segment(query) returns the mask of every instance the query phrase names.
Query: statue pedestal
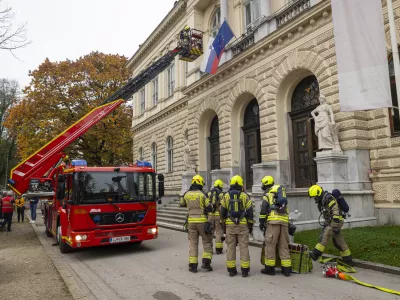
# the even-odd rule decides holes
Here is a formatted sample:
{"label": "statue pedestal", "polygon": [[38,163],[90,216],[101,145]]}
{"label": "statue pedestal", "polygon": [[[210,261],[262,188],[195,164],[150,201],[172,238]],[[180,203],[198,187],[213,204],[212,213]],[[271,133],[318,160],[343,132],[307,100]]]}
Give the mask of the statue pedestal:
{"label": "statue pedestal", "polygon": [[182,195],[187,191],[188,191],[191,185],[192,178],[197,174],[194,172],[188,171],[190,172],[183,172],[182,175],[182,186],[181,195]]}
{"label": "statue pedestal", "polygon": [[348,190],[348,184],[349,180],[348,175],[348,169],[347,165],[349,157],[340,151],[328,150],[330,151],[325,151],[317,152],[316,158],[313,159],[317,162],[318,185],[322,186],[326,190],[330,191],[333,189]]}
{"label": "statue pedestal", "polygon": [[229,189],[230,185],[231,170],[229,169],[216,169],[218,170],[213,170],[210,172],[211,176],[211,187],[209,188],[212,188],[215,181],[215,180],[219,179],[223,181],[224,184],[223,191],[227,191]]}

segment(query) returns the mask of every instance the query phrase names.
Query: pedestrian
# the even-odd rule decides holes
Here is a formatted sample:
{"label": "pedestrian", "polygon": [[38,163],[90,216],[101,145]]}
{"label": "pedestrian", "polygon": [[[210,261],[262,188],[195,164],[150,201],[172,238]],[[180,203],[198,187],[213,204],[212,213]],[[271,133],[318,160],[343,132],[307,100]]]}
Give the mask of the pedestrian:
{"label": "pedestrian", "polygon": [[267,275],[275,275],[276,257],[276,251],[278,250],[281,261],[281,273],[287,277],[289,277],[291,272],[291,261],[289,247],[289,216],[288,205],[285,188],[283,186],[274,184],[274,178],[271,176],[266,176],[261,180],[262,188],[265,192],[262,201],[260,215],[259,217],[260,229],[265,232],[265,269],[261,270],[261,273]]}
{"label": "pedestrian", "polygon": [[14,200],[12,196],[14,194],[10,191],[8,192],[7,192],[5,197],[3,197],[1,201],[2,203],[2,212],[5,220],[1,227],[3,229],[6,224],[7,224],[7,231],[9,232],[11,231],[11,227],[13,212],[13,204]]}
{"label": "pedestrian", "polygon": [[24,217],[25,205],[25,201],[24,196],[26,195],[19,195],[16,200],[15,203],[15,204],[17,208],[17,220],[19,223],[21,219],[23,223],[24,221]]}
{"label": "pedestrian", "polygon": [[323,232],[320,237],[319,243],[315,247],[310,253],[310,257],[315,261],[322,255],[330,239],[332,239],[333,245],[339,250],[343,260],[343,262],[351,266],[354,265],[352,258],[351,252],[345,241],[344,237],[341,233],[341,230],[344,224],[343,212],[336,199],[331,193],[324,191],[322,187],[318,185],[314,185],[309,188],[309,198],[314,198],[320,212],[324,219],[323,228]]}
{"label": "pedestrian", "polygon": [[249,197],[243,190],[243,180],[240,176],[236,175],[231,178],[230,185],[230,189],[225,193],[223,201],[221,203],[221,218],[225,224],[227,251],[226,263],[229,276],[232,277],[237,274],[236,261],[236,246],[239,245],[240,255],[240,261],[242,277],[246,277],[249,275],[250,267],[250,258],[248,245],[249,243],[249,234],[252,234],[254,220],[253,219],[253,208],[252,203]]}
{"label": "pedestrian", "polygon": [[209,215],[209,220],[213,225],[215,233],[215,244],[216,254],[222,254],[223,250],[223,240],[222,242],[223,234],[223,230],[220,217],[220,208],[221,199],[223,199],[223,194],[222,190],[223,188],[223,184],[222,180],[218,179],[214,183],[214,187],[209,191],[208,195],[213,207],[213,211]]}
{"label": "pedestrian", "polygon": [[38,196],[34,196],[34,197],[30,199],[30,207],[31,219],[30,223],[33,224],[35,223],[36,219],[36,213],[37,205],[39,201],[39,197]]}
{"label": "pedestrian", "polygon": [[199,236],[201,236],[203,245],[202,268],[212,272],[211,264],[213,251],[212,243],[213,235],[212,225],[208,220],[208,215],[213,209],[212,205],[207,195],[203,190],[204,184],[204,179],[199,175],[195,175],[192,180],[190,188],[183,196],[180,200],[180,207],[188,207],[188,226],[189,248],[189,271],[197,274],[198,260],[198,256]]}

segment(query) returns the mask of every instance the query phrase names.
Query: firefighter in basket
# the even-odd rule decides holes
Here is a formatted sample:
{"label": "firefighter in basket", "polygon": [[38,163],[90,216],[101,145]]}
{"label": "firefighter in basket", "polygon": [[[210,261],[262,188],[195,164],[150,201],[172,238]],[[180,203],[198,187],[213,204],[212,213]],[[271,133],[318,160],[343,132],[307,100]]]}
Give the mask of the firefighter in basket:
{"label": "firefighter in basket", "polygon": [[[310,257],[315,261],[322,255],[331,237],[335,247],[339,250],[344,263],[353,266],[352,256],[350,250],[347,245],[341,232],[344,223],[343,212],[336,198],[330,193],[324,190],[318,185],[314,185],[309,188],[309,198],[314,198],[315,202],[318,206],[318,208],[324,220],[323,227],[323,231],[320,237],[319,243],[315,247],[310,253]],[[340,191],[337,195],[341,196]]]}
{"label": "firefighter in basket", "polygon": [[224,194],[222,191],[223,187],[223,183],[221,179],[217,179],[214,183],[214,187],[212,188],[208,194],[208,196],[211,201],[213,207],[213,211],[209,215],[209,220],[213,225],[215,232],[215,242],[216,254],[222,254],[223,250],[223,230],[220,218],[220,204]]}
{"label": "firefighter in basket", "polygon": [[248,195],[243,190],[243,179],[237,175],[232,177],[230,184],[230,189],[225,193],[223,201],[221,203],[221,219],[223,220],[226,232],[227,255],[226,262],[229,276],[233,277],[237,274],[236,261],[236,246],[239,245],[240,255],[240,261],[242,277],[247,277],[250,269],[250,258],[248,245],[249,243],[249,234],[251,234],[253,229],[253,208],[252,203]]}
{"label": "firefighter in basket", "polygon": [[180,200],[180,207],[188,207],[188,222],[189,252],[189,271],[197,274],[198,260],[198,252],[199,236],[203,237],[202,238],[203,249],[202,268],[212,272],[211,262],[213,250],[212,243],[213,233],[212,223],[208,222],[207,216],[213,209],[212,205],[207,195],[203,190],[204,184],[204,179],[199,175],[195,175],[192,180],[190,188],[183,196]]}
{"label": "firefighter in basket", "polygon": [[259,219],[260,229],[265,232],[265,243],[266,247],[265,252],[265,269],[261,270],[262,273],[268,275],[275,275],[276,255],[276,250],[278,247],[279,254],[281,261],[281,272],[287,277],[289,277],[291,272],[291,263],[289,247],[289,220],[288,205],[285,188],[279,185],[274,185],[274,178],[271,176],[265,176],[262,180],[262,188],[265,192],[263,197]]}

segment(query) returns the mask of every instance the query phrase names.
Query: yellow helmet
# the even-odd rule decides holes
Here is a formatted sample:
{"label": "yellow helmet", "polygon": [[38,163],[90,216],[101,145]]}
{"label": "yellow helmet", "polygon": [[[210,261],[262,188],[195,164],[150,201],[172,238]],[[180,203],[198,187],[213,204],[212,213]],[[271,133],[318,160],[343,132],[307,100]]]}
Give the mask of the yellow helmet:
{"label": "yellow helmet", "polygon": [[263,177],[261,181],[262,183],[262,185],[267,186],[272,186],[274,183],[274,178],[271,176],[267,176]]}
{"label": "yellow helmet", "polygon": [[214,187],[218,187],[222,189],[224,184],[223,185],[223,181],[219,179],[217,179],[214,183]]}
{"label": "yellow helmet", "polygon": [[243,187],[243,180],[241,176],[237,175],[236,175],[232,177],[230,183],[230,185],[238,185],[242,187]]}
{"label": "yellow helmet", "polygon": [[321,187],[318,185],[314,185],[310,187],[308,191],[309,197],[313,198],[316,197],[320,197],[322,195],[323,191],[322,187]]}
{"label": "yellow helmet", "polygon": [[204,181],[203,177],[199,175],[195,175],[192,180],[191,184],[197,184],[203,186],[204,186]]}
{"label": "yellow helmet", "polygon": [[184,28],[184,30],[187,30],[185,31],[190,30],[190,26],[186,25]]}

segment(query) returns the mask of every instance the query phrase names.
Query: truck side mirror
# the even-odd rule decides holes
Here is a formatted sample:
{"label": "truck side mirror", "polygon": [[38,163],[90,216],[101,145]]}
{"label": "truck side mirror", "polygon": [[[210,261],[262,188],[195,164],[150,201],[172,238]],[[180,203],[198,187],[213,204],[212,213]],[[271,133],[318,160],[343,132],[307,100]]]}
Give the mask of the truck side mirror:
{"label": "truck side mirror", "polygon": [[[165,190],[164,183],[164,175],[160,174],[158,174],[158,191],[159,197],[163,197],[164,195]],[[160,202],[159,204],[161,204]]]}

